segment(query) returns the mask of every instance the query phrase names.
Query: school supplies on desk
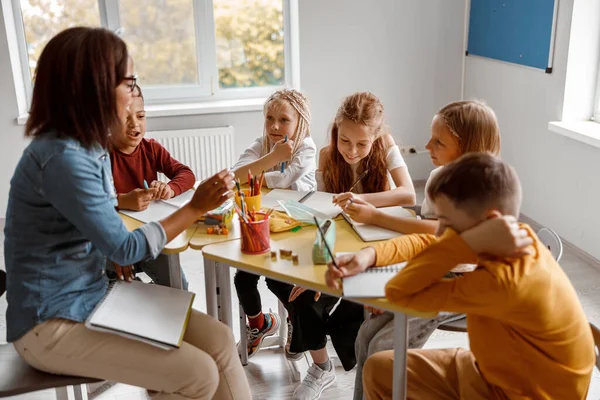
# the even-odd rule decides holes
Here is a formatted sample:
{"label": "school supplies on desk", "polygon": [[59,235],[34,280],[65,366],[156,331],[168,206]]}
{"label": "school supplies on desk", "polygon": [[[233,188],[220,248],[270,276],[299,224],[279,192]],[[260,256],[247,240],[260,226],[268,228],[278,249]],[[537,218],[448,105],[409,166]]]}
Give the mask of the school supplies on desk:
{"label": "school supplies on desk", "polygon": [[191,311],[195,294],[190,292],[159,285],[151,285],[136,281],[129,282],[117,281],[109,287],[105,296],[95,308],[85,323],[86,328],[116,334],[153,345],[165,349],[179,348],[181,346]]}
{"label": "school supplies on desk", "polygon": [[317,217],[313,217],[315,223],[317,227],[317,232],[312,250],[312,257],[313,263],[317,265],[322,264],[327,264],[333,261],[335,263],[332,251],[335,245],[336,231],[335,222],[329,219],[324,221],[319,222]]}
{"label": "school supplies on desk", "polygon": [[242,197],[242,206],[235,205],[235,209],[239,216],[239,220],[241,233],[241,251],[246,254],[262,254],[268,252],[270,249],[269,213],[259,212],[248,212]]}
{"label": "school supplies on desk", "polygon": [[[394,276],[404,268],[407,263],[404,262],[383,267],[373,267],[368,269],[364,272],[354,276],[343,278],[343,294],[348,297],[365,298],[378,298],[385,297],[385,286]],[[340,256],[339,252],[337,255]]]}
{"label": "school supplies on desk", "polygon": [[[364,242],[368,242],[384,240],[388,240],[401,235],[401,233],[383,228],[378,226],[356,222],[344,212],[342,214],[358,235]],[[378,209],[388,215],[405,218],[415,218],[414,213],[411,211],[398,206],[393,207],[383,207]]]}

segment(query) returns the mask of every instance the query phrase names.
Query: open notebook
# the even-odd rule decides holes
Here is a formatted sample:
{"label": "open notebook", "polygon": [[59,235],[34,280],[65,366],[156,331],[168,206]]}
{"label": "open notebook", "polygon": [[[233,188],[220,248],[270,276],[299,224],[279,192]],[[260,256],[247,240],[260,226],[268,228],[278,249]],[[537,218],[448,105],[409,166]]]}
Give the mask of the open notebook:
{"label": "open notebook", "polygon": [[[352,220],[346,213],[341,213],[353,228],[358,235],[364,242],[368,242],[386,240],[402,235],[401,233],[376,226],[357,222]],[[414,218],[414,214],[411,211],[398,206],[392,207],[383,207],[378,209],[388,215],[399,217],[408,218]]]}
{"label": "open notebook", "polygon": [[130,282],[118,281],[110,285],[107,293],[88,318],[85,324],[88,329],[101,331],[116,334],[136,340],[142,341],[164,349],[180,348],[191,311],[195,293],[158,285],[147,284],[137,281]]}
{"label": "open notebook", "polygon": [[[263,196],[261,206],[267,208],[275,208],[286,212],[286,205],[291,204],[292,206],[298,203],[302,204],[301,210],[309,211],[314,210],[313,214],[322,219],[328,219],[337,217],[342,211],[340,207],[332,203],[334,194],[325,192],[314,191],[306,192],[295,191],[287,190],[275,189]],[[303,219],[303,217],[296,218],[295,213],[290,209],[293,218],[299,219]],[[283,208],[281,205],[283,202]]]}
{"label": "open notebook", "polygon": [[407,263],[403,262],[404,263],[395,264],[384,267],[370,268],[360,274],[351,277],[343,278],[343,293],[345,297],[368,298],[378,298],[385,297],[385,286],[397,273],[401,271]]}
{"label": "open notebook", "polygon": [[[142,222],[147,223],[161,220],[167,217],[186,204],[193,198],[194,190],[191,189],[169,200],[164,200],[152,201],[146,210],[141,211],[119,210],[122,213]],[[208,213],[209,214],[219,214],[233,207],[233,200],[229,199],[220,207]],[[204,218],[200,218],[199,220],[204,220]]]}

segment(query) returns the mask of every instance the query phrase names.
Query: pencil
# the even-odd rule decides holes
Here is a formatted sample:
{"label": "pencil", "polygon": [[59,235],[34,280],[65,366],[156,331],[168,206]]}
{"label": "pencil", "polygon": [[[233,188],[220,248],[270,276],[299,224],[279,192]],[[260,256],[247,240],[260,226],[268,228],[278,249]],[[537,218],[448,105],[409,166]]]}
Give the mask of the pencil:
{"label": "pencil", "polygon": [[[283,173],[285,169],[286,162],[282,162],[280,172]],[[288,135],[285,135],[284,142],[285,144],[288,140]]]}
{"label": "pencil", "polygon": [[361,174],[353,184],[348,191],[348,192],[352,192],[352,191],[364,177],[368,174],[369,170],[367,169]]}

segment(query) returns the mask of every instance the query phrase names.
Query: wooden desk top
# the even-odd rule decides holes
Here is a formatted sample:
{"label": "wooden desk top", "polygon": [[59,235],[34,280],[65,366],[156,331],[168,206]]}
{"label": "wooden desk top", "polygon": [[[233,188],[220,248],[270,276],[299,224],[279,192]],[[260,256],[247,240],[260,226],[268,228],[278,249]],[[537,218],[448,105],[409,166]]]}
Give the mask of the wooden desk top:
{"label": "wooden desk top", "polygon": [[[243,270],[272,278],[278,280],[291,283],[335,296],[342,296],[342,291],[329,289],[326,285],[325,278],[326,265],[313,265],[312,260],[312,247],[316,233],[316,226],[302,227],[298,232],[288,232],[271,235],[271,251],[276,251],[278,256],[277,261],[271,261],[270,252],[260,255],[246,255],[241,252],[240,240],[231,240],[202,247],[203,254],[205,258],[243,269]],[[364,243],[343,218],[336,220],[336,239],[335,252],[355,252],[373,243]],[[361,298],[351,300],[361,303],[392,311],[406,312],[412,315],[425,316],[432,316],[436,313],[422,313],[404,309],[391,304],[386,298],[376,299]],[[299,255],[299,265],[295,266],[291,260],[282,259],[279,255],[279,249],[291,250]]]}
{"label": "wooden desk top", "polygon": [[[179,235],[166,245],[162,252],[166,254],[177,254],[182,252],[188,249],[191,240],[195,233],[197,228],[197,224],[194,224]],[[119,214],[123,222],[129,231],[132,231],[144,225],[144,223],[119,212]]]}

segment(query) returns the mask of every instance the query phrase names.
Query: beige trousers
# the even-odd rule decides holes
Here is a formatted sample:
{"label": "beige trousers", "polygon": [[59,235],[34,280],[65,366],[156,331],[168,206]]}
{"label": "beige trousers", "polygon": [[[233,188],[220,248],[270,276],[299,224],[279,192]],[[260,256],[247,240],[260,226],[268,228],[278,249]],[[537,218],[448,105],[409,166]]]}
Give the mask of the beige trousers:
{"label": "beige trousers", "polygon": [[157,392],[153,398],[163,400],[204,399],[227,399],[244,400],[252,398],[249,386],[239,358],[231,330],[226,325],[203,313],[192,311],[182,345],[178,350],[164,350],[151,345],[112,334],[88,330],[84,324],[62,319],[55,319],[38,325],[14,343],[16,350],[27,363],[40,370],[52,373],[90,377],[133,385]]}
{"label": "beige trousers", "polygon": [[[488,385],[482,377],[476,364],[473,354],[467,350],[459,348],[457,349],[412,349],[408,351],[407,366],[407,399],[435,399],[446,400],[463,399],[476,400],[489,398]],[[365,395],[368,400],[391,399],[392,395],[393,351],[384,351],[375,354],[368,358],[363,368],[363,382]]]}

